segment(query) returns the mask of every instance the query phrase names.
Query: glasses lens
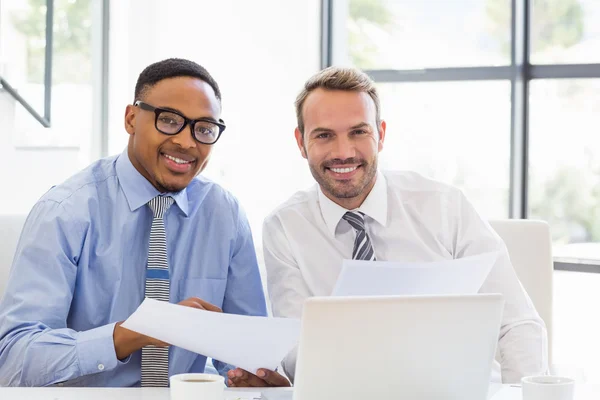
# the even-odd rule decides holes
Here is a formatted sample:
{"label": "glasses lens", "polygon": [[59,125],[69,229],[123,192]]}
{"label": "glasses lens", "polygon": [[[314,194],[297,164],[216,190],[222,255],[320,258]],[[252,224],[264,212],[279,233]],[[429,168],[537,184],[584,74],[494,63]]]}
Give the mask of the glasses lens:
{"label": "glasses lens", "polygon": [[194,133],[197,140],[203,143],[210,144],[215,142],[218,138],[220,130],[219,126],[213,123],[205,121],[198,121],[195,125],[194,129]]}
{"label": "glasses lens", "polygon": [[180,116],[174,113],[168,112],[161,112],[158,116],[156,123],[157,129],[162,132],[168,134],[174,134],[180,131],[182,127],[185,123],[184,119]]}

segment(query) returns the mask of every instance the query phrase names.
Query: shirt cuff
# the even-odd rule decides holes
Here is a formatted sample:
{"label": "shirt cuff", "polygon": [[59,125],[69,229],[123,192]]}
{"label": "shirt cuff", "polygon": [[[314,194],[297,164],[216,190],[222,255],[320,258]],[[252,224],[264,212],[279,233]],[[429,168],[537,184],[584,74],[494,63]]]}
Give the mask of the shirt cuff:
{"label": "shirt cuff", "polygon": [[116,322],[86,331],[78,332],[76,338],[78,359],[82,375],[86,375],[103,372],[114,370],[120,364],[129,362],[129,357],[122,361],[117,360],[113,337],[114,329]]}

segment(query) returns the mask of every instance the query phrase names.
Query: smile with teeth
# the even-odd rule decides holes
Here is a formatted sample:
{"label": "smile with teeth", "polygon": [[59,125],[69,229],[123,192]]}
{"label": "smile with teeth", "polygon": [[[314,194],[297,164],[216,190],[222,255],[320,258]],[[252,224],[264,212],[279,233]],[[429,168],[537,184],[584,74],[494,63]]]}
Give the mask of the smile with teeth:
{"label": "smile with teeth", "polygon": [[164,154],[164,156],[170,160],[171,160],[178,164],[188,164],[192,162],[193,161],[188,161],[175,157],[171,156],[167,154]]}
{"label": "smile with teeth", "polygon": [[333,172],[338,173],[348,173],[353,171],[357,169],[359,167],[357,166],[353,166],[355,167],[337,168],[330,168]]}

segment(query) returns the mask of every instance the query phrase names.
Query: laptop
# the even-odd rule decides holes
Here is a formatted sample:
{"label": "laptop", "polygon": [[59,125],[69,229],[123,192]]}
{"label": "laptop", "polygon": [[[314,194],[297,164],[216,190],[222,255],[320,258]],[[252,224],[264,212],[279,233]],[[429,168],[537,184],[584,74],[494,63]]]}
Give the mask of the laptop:
{"label": "laptop", "polygon": [[356,400],[373,399],[448,400],[486,400],[490,378],[490,371],[497,345],[504,302],[500,294],[475,294],[471,295],[437,296],[342,297],[315,297],[306,301],[304,308],[293,395],[293,400]]}

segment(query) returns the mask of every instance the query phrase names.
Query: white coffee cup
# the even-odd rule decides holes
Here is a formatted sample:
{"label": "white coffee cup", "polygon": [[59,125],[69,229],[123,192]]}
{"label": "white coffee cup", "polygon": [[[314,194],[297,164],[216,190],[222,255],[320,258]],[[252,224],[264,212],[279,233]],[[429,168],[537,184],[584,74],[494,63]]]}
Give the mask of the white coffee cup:
{"label": "white coffee cup", "polygon": [[570,378],[558,376],[532,376],[522,378],[522,394],[523,400],[573,400],[574,396],[575,381]]}
{"label": "white coffee cup", "polygon": [[199,373],[190,373],[186,374],[181,374],[170,376],[170,390],[171,400],[223,400],[224,396],[224,378],[218,375]]}

